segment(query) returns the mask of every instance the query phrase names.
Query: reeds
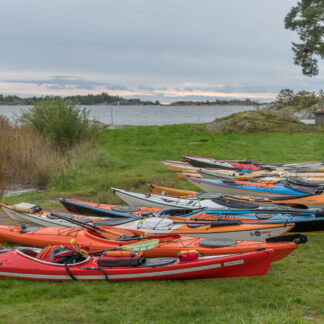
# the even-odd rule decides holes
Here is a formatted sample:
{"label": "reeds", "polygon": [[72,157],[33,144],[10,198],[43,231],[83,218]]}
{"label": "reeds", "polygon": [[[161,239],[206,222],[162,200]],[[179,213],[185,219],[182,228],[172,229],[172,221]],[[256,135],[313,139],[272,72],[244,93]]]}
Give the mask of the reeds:
{"label": "reeds", "polygon": [[[9,185],[32,185],[41,188],[46,186],[52,177],[64,170],[70,162],[73,153],[63,153],[56,149],[46,138],[39,135],[30,129],[10,122],[6,117],[0,115],[0,198],[5,190]],[[78,151],[77,147],[74,151]]]}

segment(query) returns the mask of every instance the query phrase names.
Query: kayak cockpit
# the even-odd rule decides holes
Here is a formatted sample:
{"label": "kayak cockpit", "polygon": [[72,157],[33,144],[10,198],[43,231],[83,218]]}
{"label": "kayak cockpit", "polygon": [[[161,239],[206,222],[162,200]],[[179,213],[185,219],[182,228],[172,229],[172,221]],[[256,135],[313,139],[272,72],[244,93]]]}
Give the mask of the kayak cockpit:
{"label": "kayak cockpit", "polygon": [[35,248],[29,247],[20,247],[15,249],[17,253],[26,258],[31,259],[35,261],[47,264],[55,265],[60,266],[65,266],[65,264],[69,264],[77,265],[82,264],[89,261],[90,257],[90,256],[85,257],[81,256],[81,255],[76,258],[67,258],[63,260],[59,258],[54,258],[55,254],[54,252],[53,255],[53,261],[39,259],[39,255],[44,249]]}

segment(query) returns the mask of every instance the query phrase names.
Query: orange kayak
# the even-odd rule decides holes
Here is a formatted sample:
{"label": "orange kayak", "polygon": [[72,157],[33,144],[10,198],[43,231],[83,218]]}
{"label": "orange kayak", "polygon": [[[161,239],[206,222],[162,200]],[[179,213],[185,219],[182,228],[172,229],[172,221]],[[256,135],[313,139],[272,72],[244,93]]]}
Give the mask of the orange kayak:
{"label": "orange kayak", "polygon": [[[145,254],[148,257],[176,257],[178,252],[182,250],[198,250],[203,256],[218,255],[255,251],[257,249],[272,249],[276,252],[273,257],[273,262],[282,259],[296,249],[299,243],[303,243],[307,240],[306,236],[299,234],[268,238],[266,242],[248,241],[236,241],[228,238],[206,239],[174,235],[147,235],[145,239],[159,238],[160,242],[156,247],[146,251]],[[10,226],[0,225],[0,241],[15,244],[40,247],[44,247],[50,245],[62,245],[67,244],[73,239],[82,247],[86,247],[93,251],[114,248],[123,245],[137,242],[139,238],[133,239],[129,237],[135,234],[142,235],[141,231],[119,229],[116,228],[102,227],[103,230],[108,231],[113,230],[112,234],[104,234],[107,238],[103,237],[96,232],[82,228],[58,228],[54,227],[48,228],[28,227]],[[116,231],[125,235],[122,237],[116,237]],[[128,239],[124,236],[129,235]]]}

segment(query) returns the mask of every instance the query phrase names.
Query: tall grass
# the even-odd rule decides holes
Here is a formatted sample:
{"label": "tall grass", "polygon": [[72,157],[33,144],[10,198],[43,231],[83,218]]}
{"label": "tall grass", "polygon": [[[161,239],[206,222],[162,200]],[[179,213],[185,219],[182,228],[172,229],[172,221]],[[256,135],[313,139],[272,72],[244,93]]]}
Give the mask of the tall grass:
{"label": "tall grass", "polygon": [[5,117],[0,115],[0,198],[7,186],[14,185],[32,185],[41,188],[46,186],[55,175],[63,173],[75,155],[80,155],[82,150],[86,151],[89,149],[84,147],[85,145],[76,147],[68,154],[63,154],[59,151],[45,138],[38,135],[31,129],[11,122]]}

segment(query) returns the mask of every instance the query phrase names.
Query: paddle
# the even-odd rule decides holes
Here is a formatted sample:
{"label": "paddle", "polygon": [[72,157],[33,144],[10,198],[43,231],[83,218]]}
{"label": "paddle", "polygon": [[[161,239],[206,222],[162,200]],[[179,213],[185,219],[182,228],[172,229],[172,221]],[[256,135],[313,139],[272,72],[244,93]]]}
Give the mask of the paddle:
{"label": "paddle", "polygon": [[218,223],[219,224],[223,226],[226,225],[237,225],[242,224],[241,220],[235,220],[211,219],[204,219],[194,218],[187,221],[178,218],[176,219],[168,218],[171,219],[174,223],[178,224],[193,225],[198,225],[202,226],[206,225],[210,225],[212,227],[216,227]]}
{"label": "paddle", "polygon": [[138,242],[125,245],[119,246],[115,248],[99,250],[87,253],[90,255],[102,253],[108,251],[122,250],[133,251],[142,251],[154,248],[155,247],[158,245],[159,241],[158,239],[149,239],[151,240],[140,241]]}
{"label": "paddle", "polygon": [[[54,216],[75,224],[79,226],[87,229],[101,234],[101,235],[105,233],[114,234],[118,236],[118,237],[122,236],[120,233],[100,227],[97,226],[92,224],[83,223],[77,220],[56,213],[52,213]],[[155,239],[159,238],[163,239],[168,238],[173,240],[178,239],[181,237],[179,234],[154,234],[150,235],[140,236],[137,234],[134,235],[137,237],[130,237],[129,239],[143,240],[144,239]],[[124,229],[122,230],[126,230],[128,229]]]}
{"label": "paddle", "polygon": [[87,229],[101,234],[103,233],[107,233],[119,236],[121,236],[121,233],[113,231],[113,230],[104,229],[98,226],[91,224],[83,223],[75,219],[67,217],[61,214],[56,213],[52,213],[52,215],[56,217],[64,220],[77,225],[79,226]]}

